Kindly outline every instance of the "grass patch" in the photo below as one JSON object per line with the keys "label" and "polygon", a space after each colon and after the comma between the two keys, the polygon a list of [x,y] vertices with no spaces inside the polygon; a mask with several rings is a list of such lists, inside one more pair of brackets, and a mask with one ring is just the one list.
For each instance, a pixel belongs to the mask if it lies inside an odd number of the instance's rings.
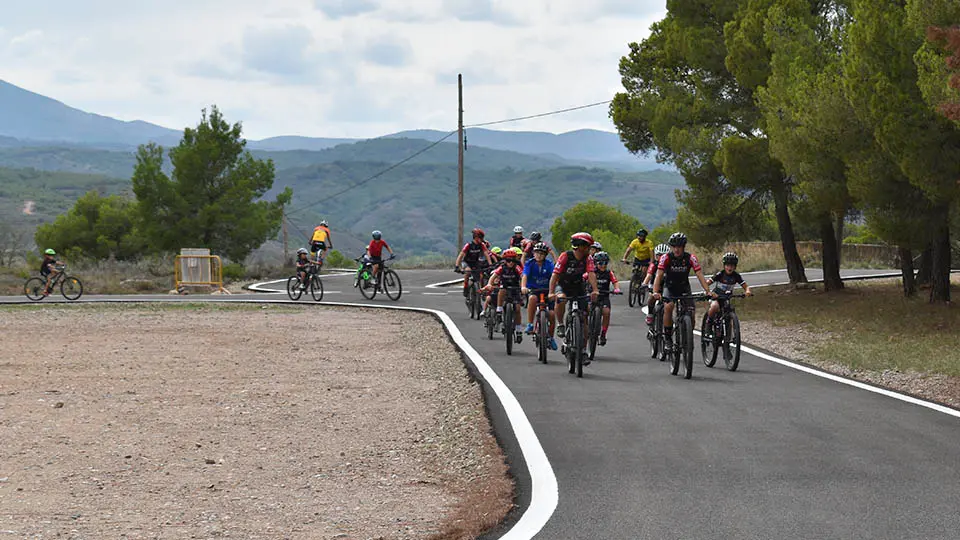
{"label": "grass patch", "polygon": [[[739,304],[737,308],[742,320],[766,320],[778,326],[799,326],[813,332],[826,333],[830,336],[824,343],[812,347],[808,352],[816,359],[845,365],[853,369],[881,371],[893,369],[903,372],[931,373],[960,376],[960,310],[953,306],[927,304],[927,291],[921,291],[916,298],[904,299],[899,279],[874,281],[847,282],[845,290],[827,294],[819,287],[811,289],[795,289],[788,287],[757,288],[755,297]],[[953,294],[960,295],[960,283],[955,276]]]}

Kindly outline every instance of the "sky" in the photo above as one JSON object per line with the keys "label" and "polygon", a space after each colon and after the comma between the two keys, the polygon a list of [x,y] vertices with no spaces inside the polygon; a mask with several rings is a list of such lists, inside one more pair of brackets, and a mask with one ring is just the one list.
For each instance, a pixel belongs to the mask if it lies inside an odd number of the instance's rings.
{"label": "sky", "polygon": [[[242,121],[246,139],[286,135],[363,138],[409,129],[455,130],[457,126],[457,73],[463,74],[465,125],[546,112],[610,99],[621,88],[617,65],[630,43],[647,37],[650,25],[664,16],[666,0],[169,0],[161,3],[123,0],[48,0],[5,5],[0,23],[0,79],[83,110],[126,120],[142,120],[177,129],[198,123],[203,108],[217,105],[229,122]],[[565,114],[495,126],[499,129],[559,132],[588,128],[614,131],[605,105]]]}

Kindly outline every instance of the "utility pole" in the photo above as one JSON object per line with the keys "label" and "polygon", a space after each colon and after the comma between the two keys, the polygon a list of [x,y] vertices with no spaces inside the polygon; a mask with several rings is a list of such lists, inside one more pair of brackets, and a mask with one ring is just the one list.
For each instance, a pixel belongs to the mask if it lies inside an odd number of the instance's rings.
{"label": "utility pole", "polygon": [[463,245],[464,241],[464,146],[463,121],[463,105],[462,82],[462,74],[458,74],[458,244],[458,248]]}
{"label": "utility pole", "polygon": [[282,215],[282,236],[284,259],[284,265],[290,264],[290,260],[288,250],[288,242],[287,221],[285,217],[285,205],[281,207]]}

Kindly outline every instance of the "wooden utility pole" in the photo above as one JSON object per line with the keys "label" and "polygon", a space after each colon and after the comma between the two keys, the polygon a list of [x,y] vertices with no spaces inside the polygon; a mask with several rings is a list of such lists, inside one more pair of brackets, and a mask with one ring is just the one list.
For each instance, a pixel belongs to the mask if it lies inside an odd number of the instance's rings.
{"label": "wooden utility pole", "polygon": [[463,246],[464,240],[464,145],[463,122],[463,105],[462,82],[462,74],[458,74],[458,242],[457,247]]}
{"label": "wooden utility pole", "polygon": [[282,208],[282,236],[284,259],[284,264],[287,265],[291,262],[289,257],[288,248],[288,242],[287,221],[285,217],[285,204]]}

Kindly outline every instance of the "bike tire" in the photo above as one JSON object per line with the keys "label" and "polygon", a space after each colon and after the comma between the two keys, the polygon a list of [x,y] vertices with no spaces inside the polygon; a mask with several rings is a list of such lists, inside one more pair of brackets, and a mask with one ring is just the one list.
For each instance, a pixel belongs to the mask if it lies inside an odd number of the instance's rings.
{"label": "bike tire", "polygon": [[475,282],[471,284],[468,300],[468,305],[469,315],[471,319],[475,318],[479,320],[481,309],[479,292]]}
{"label": "bike tire", "polygon": [[693,369],[694,343],[693,320],[691,315],[687,314],[682,318],[681,330],[682,334],[681,339],[683,343],[683,366],[684,372],[683,379],[689,379],[692,377]]}
{"label": "bike tire", "polygon": [[594,360],[599,338],[600,329],[600,325],[602,322],[602,312],[597,308],[593,308],[591,311],[588,325],[590,336],[588,340],[589,359],[592,361]]}
{"label": "bike tire", "polygon": [[637,305],[639,285],[634,282],[636,281],[632,280],[631,281],[628,297],[628,301],[629,307],[633,307]]}
{"label": "bike tire", "polygon": [[[673,333],[671,337],[673,343],[673,347],[670,352],[670,375],[677,375],[679,371],[681,360],[682,343],[680,341],[680,337],[679,322],[675,316],[674,321]],[[666,348],[664,348],[665,353],[666,355]],[[664,339],[666,342],[666,337]]]}
{"label": "bike tire", "polygon": [[642,307],[646,304],[648,291],[645,287],[640,287],[638,294],[638,306]]}
{"label": "bike tire", "polygon": [[311,279],[310,287],[310,292],[312,297],[314,301],[318,302],[322,301],[324,294],[324,289],[322,281],[318,275],[313,275]]}
{"label": "bike tire", "polygon": [[487,333],[489,341],[494,339],[495,319],[495,314],[494,309],[492,305],[487,307],[483,315],[487,329]]}
{"label": "bike tire", "polygon": [[402,285],[398,274],[392,270],[388,270],[383,273],[382,282],[385,293],[390,300],[398,301],[402,294]]}
{"label": "bike tire", "polygon": [[38,277],[32,277],[25,282],[24,287],[24,293],[29,300],[37,302],[43,299],[44,297],[42,293],[46,285],[46,281]]}
{"label": "bike tire", "polygon": [[659,358],[661,349],[662,321],[661,311],[658,306],[655,306],[653,315],[654,319],[652,334],[648,339],[651,349],[651,358]]}
{"label": "bike tire", "polygon": [[76,301],[83,295],[83,284],[79,279],[73,276],[64,276],[60,283],[60,292],[68,301]]}
{"label": "bike tire", "polygon": [[372,287],[372,279],[364,279],[361,275],[359,286],[361,294],[363,297],[369,300],[373,300],[376,296],[377,292],[377,287]]}
{"label": "bike tire", "polygon": [[541,363],[547,364],[548,345],[549,337],[549,325],[548,316],[546,310],[541,310],[537,316],[538,325],[539,327],[537,331],[538,347],[539,354],[538,359]]}
{"label": "bike tire", "polygon": [[[727,348],[733,347],[730,356],[730,360],[727,360],[727,355],[724,356],[725,363],[729,371],[736,371],[739,365],[741,350],[741,339],[739,318],[735,312],[731,312],[729,318],[730,326],[727,330],[727,335],[725,339],[725,344]],[[733,345],[729,344],[731,340],[735,341]]]}
{"label": "bike tire", "polygon": [[506,351],[508,355],[512,355],[515,328],[513,308],[512,302],[507,302],[504,307],[503,314],[504,334],[506,342]]}
{"label": "bike tire", "polygon": [[708,322],[709,315],[706,311],[703,315],[700,329],[701,335],[700,341],[701,343],[701,350],[703,362],[706,366],[711,368],[715,365],[716,359],[715,337],[712,333],[712,329]]}
{"label": "bike tire", "polygon": [[573,341],[574,351],[574,355],[576,374],[577,378],[582,378],[583,374],[584,350],[584,340],[582,320],[575,320],[573,325],[574,337]]}
{"label": "bike tire", "polygon": [[292,276],[287,280],[287,284],[286,288],[288,296],[292,301],[298,301],[302,294],[300,280],[299,276]]}

